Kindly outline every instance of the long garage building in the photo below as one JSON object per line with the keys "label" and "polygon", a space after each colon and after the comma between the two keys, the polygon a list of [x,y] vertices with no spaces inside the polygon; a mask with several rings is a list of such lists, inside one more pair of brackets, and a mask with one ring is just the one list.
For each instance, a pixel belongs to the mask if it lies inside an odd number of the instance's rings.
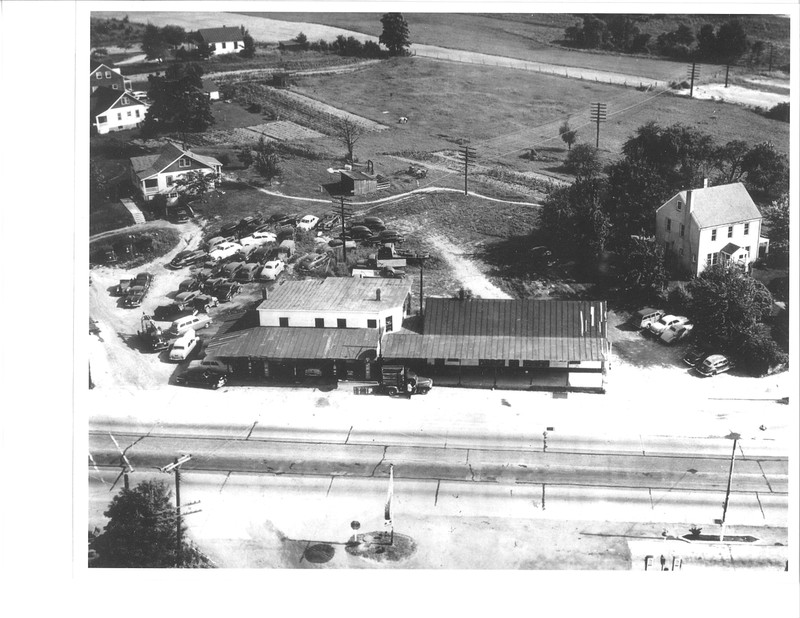
{"label": "long garage building", "polygon": [[406,332],[386,335],[382,341],[382,356],[387,362],[408,364],[422,374],[432,376],[436,385],[448,385],[465,387],[564,391],[571,390],[604,392],[610,357],[610,344],[607,338],[606,301],[515,300],[428,298],[425,305],[424,335]]}

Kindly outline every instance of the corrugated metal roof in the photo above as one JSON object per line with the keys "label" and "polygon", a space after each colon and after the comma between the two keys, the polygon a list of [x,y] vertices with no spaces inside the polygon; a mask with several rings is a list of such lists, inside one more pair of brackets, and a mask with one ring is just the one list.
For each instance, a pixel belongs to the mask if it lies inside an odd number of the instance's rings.
{"label": "corrugated metal roof", "polygon": [[[760,212],[742,183],[734,183],[692,190],[691,203],[691,214],[701,229],[709,227],[722,226],[761,218]],[[688,202],[687,192],[682,192],[682,199]]]}
{"label": "corrugated metal roof", "polygon": [[[312,279],[301,281],[285,281],[271,290],[267,299],[258,306],[258,310],[282,310],[324,312],[357,312],[373,313],[378,310],[403,305],[412,285],[402,280],[343,277],[329,277],[324,279]],[[376,290],[381,290],[381,301],[376,300]]]}
{"label": "corrugated metal roof", "polygon": [[208,356],[228,358],[238,358],[251,357],[256,358],[310,360],[331,359],[357,359],[363,352],[378,349],[379,334],[376,329],[295,328],[271,327],[255,327],[248,329],[225,334],[211,339],[206,347]]}
{"label": "corrugated metal roof", "polygon": [[608,344],[606,337],[606,310],[604,301],[581,301],[468,299],[429,298],[426,303],[424,335],[393,333],[386,336],[382,344],[382,356],[392,358],[455,358],[460,359],[578,361],[607,359]]}
{"label": "corrugated metal roof", "polygon": [[370,175],[361,171],[355,170],[341,170],[340,173],[345,176],[354,180],[376,180],[376,175]]}

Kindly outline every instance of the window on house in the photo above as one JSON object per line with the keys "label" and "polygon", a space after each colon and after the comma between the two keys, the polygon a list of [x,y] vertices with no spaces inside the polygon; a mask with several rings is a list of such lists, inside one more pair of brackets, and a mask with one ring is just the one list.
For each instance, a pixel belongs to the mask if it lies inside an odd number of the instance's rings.
{"label": "window on house", "polygon": [[189,167],[191,164],[190,160],[185,157],[180,159],[179,164],[180,167]]}
{"label": "window on house", "polygon": [[393,320],[391,316],[387,316],[386,321],[386,329],[385,329],[387,333],[393,331]]}
{"label": "window on house", "polygon": [[289,325],[289,318],[287,317],[279,317],[279,326],[282,327],[288,327]]}
{"label": "window on house", "polygon": [[347,328],[347,324],[346,319],[339,318],[338,320],[337,318],[337,328]]}
{"label": "window on house", "polygon": [[667,232],[671,231],[671,221],[670,219],[666,219],[666,230]]}
{"label": "window on house", "polygon": [[107,122],[107,117],[105,116],[99,116],[98,118],[98,122],[101,124],[103,124]]}
{"label": "window on house", "polygon": [[118,90],[118,86],[117,84],[113,84],[112,87],[113,90]]}
{"label": "window on house", "polygon": [[717,231],[716,229],[712,229],[711,235],[711,239],[712,241],[716,241],[717,235]]}
{"label": "window on house", "polygon": [[750,246],[746,246],[745,249],[749,258],[751,252],[751,248]]}
{"label": "window on house", "polygon": [[685,233],[685,226],[686,225],[682,224],[680,226],[680,236],[683,237],[684,237]]}
{"label": "window on house", "polygon": [[132,112],[130,111],[127,112],[127,117],[131,117],[132,116]]}
{"label": "window on house", "polygon": [[678,200],[676,205],[676,209],[681,212],[683,204],[681,200]]}
{"label": "window on house", "polygon": [[370,328],[377,328],[377,320],[373,319],[368,319],[367,322],[367,327]]}
{"label": "window on house", "polygon": [[324,318],[315,318],[315,328],[324,328]]}
{"label": "window on house", "polygon": [[108,80],[108,78],[111,78],[111,73],[108,71],[105,72],[105,76]]}
{"label": "window on house", "polygon": [[221,43],[222,49],[226,49],[226,43],[224,42],[222,44]]}
{"label": "window on house", "polygon": [[744,226],[744,235],[749,235],[749,229],[750,223],[745,223]]}
{"label": "window on house", "polygon": [[102,79],[102,72],[97,72],[96,74],[96,78],[98,79]]}
{"label": "window on house", "polygon": [[709,253],[708,255],[707,253],[706,266],[711,266],[712,264],[712,258],[713,254]]}
{"label": "window on house", "polygon": [[122,113],[118,113],[117,116],[117,118],[120,122],[122,119]]}
{"label": "window on house", "polygon": [[734,226],[728,226],[728,230],[727,237],[730,238],[733,236],[733,232]]}
{"label": "window on house", "polygon": [[691,260],[693,264],[696,264],[697,260],[697,256],[696,255],[692,253],[691,256]]}
{"label": "window on house", "polygon": [[140,116],[140,110],[136,109],[138,110],[135,110],[135,114],[136,118],[139,118]]}
{"label": "window on house", "polygon": [[145,188],[157,188],[158,186],[158,180],[156,179],[148,179],[144,181],[144,184]]}
{"label": "window on house", "polygon": [[683,248],[681,248],[683,247],[679,248],[679,255],[682,256],[683,256],[684,252]]}
{"label": "window on house", "polygon": [[166,182],[167,186],[172,186],[174,182],[173,176],[169,175],[170,176],[166,176]]}
{"label": "window on house", "polygon": [[238,49],[238,41],[234,41],[234,49]]}

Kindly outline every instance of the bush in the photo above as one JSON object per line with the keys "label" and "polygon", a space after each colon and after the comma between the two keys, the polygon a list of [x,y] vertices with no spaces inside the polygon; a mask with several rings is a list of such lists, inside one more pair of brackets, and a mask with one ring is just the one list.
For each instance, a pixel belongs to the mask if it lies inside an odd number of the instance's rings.
{"label": "bush", "polygon": [[786,102],[778,104],[766,111],[762,112],[765,117],[787,123],[790,121],[790,106],[789,102]]}
{"label": "bush", "polygon": [[742,367],[749,373],[756,376],[760,376],[770,373],[788,362],[788,356],[778,345],[772,337],[768,327],[761,324],[750,332],[745,334],[739,356]]}

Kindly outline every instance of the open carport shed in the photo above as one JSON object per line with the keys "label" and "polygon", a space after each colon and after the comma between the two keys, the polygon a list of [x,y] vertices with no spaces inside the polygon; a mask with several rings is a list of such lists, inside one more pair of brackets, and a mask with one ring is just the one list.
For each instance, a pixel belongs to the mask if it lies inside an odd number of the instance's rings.
{"label": "open carport shed", "polygon": [[604,391],[610,352],[606,329],[606,301],[581,301],[429,298],[426,303],[424,334],[394,333],[383,337],[380,356],[387,362],[408,364],[432,375],[437,385],[450,386],[566,391],[575,390]]}
{"label": "open carport shed", "polygon": [[365,380],[370,378],[370,362],[376,359],[380,335],[378,330],[362,328],[339,329],[335,328],[288,328],[259,326],[239,331],[226,333],[211,340],[206,347],[206,356],[222,359],[230,365],[234,376],[279,381],[301,381],[306,378],[343,379]]}

